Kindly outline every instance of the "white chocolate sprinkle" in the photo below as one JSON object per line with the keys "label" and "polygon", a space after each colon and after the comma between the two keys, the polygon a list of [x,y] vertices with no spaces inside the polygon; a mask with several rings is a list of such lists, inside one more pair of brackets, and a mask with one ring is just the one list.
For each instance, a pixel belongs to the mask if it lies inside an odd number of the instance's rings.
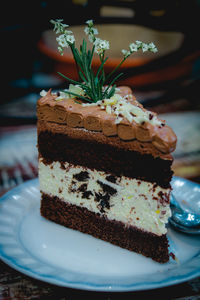
{"label": "white chocolate sprinkle", "polygon": [[128,94],[123,97],[119,94],[115,93],[110,99],[107,99],[101,100],[95,103],[92,103],[82,104],[82,106],[92,106],[99,105],[101,109],[106,111],[107,113],[112,114],[112,113],[116,115],[116,117],[115,124],[119,124],[123,119],[124,118],[128,120],[131,124],[134,121],[139,124],[143,124],[141,123],[146,122],[153,124],[151,125],[156,125],[160,126],[163,122],[157,118],[156,114],[147,110],[143,110],[139,105],[139,103],[137,107],[137,103],[136,101],[136,105],[129,102],[129,99],[133,96],[130,94]]}
{"label": "white chocolate sprinkle", "polygon": [[43,90],[40,92],[40,96],[43,97],[45,97],[47,95],[47,91]]}
{"label": "white chocolate sprinkle", "polygon": [[[101,110],[105,110],[109,114],[114,114],[116,117],[115,124],[120,124],[125,118],[128,122],[132,123],[133,121],[139,124],[145,123],[145,122],[149,123],[153,125],[162,126],[164,122],[157,118],[156,114],[150,111],[142,109],[137,101],[133,104],[129,101],[132,97],[132,94],[127,94],[123,97],[117,93],[121,90],[116,87],[116,92],[111,98],[107,99],[100,100],[95,103],[94,102],[90,103],[84,103],[80,104],[84,107],[91,106],[99,106]],[[70,98],[76,98],[76,96],[70,95],[65,91],[70,92],[77,94],[81,96],[85,96],[84,90],[78,85],[69,84],[69,89],[61,91],[58,93],[52,93],[52,95],[58,95],[55,100],[57,101]],[[43,90],[39,93],[43,97],[47,95],[47,91]]]}

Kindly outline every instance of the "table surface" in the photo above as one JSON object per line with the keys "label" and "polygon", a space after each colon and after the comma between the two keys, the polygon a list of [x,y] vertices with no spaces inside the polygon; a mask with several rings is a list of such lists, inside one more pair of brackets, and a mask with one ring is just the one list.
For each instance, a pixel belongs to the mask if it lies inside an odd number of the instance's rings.
{"label": "table surface", "polygon": [[[200,299],[200,278],[196,278],[192,280],[180,284],[158,289],[143,291],[120,293],[109,293],[82,291],[69,288],[65,288],[42,282],[29,277],[11,268],[1,261],[0,264],[0,300],[19,299],[41,299],[45,298],[50,299],[78,299],[84,297],[88,297],[100,299],[114,299],[120,296],[126,299],[139,299],[148,296],[158,299]],[[27,180],[37,177],[37,168],[36,125],[27,125],[25,126],[7,126],[0,127],[0,196],[15,186]],[[193,180],[198,181],[200,177],[200,173],[196,167],[198,166],[200,159],[199,160],[200,140],[197,144],[197,130],[200,125],[199,112],[192,112],[173,115],[165,114],[163,117],[167,119],[179,137],[179,143],[175,155],[174,170],[176,175],[188,178]],[[186,128],[180,125],[183,120],[193,120],[193,122],[186,122],[189,124]],[[190,143],[187,142],[187,136],[190,136]],[[179,119],[179,126],[176,125]],[[196,168],[191,168],[192,165]]]}

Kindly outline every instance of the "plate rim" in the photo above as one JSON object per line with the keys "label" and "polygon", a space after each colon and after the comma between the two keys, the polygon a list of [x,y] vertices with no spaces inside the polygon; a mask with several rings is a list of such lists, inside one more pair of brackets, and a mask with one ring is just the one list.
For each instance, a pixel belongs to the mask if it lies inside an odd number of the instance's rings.
{"label": "plate rim", "polygon": [[[171,277],[160,281],[150,282],[139,282],[127,284],[105,284],[98,284],[90,282],[79,282],[75,281],[71,282],[67,280],[67,278],[63,279],[50,276],[47,274],[42,274],[36,273],[33,269],[27,268],[18,264],[16,260],[12,256],[8,256],[3,250],[0,242],[0,259],[10,267],[32,278],[61,287],[65,287],[90,291],[115,292],[138,291],[147,290],[166,287],[182,283],[200,276],[200,269],[193,270],[181,276],[180,275]],[[0,204],[5,201],[11,196],[26,187],[34,186],[37,188],[39,187],[39,183],[38,178],[33,178],[35,179],[28,180],[15,187],[4,194],[0,199]],[[172,183],[176,180],[187,182],[193,186],[200,186],[199,184],[191,181],[187,179],[176,176],[173,176]],[[198,260],[198,254],[192,258],[194,259],[196,256]],[[44,261],[43,264],[47,264]]]}

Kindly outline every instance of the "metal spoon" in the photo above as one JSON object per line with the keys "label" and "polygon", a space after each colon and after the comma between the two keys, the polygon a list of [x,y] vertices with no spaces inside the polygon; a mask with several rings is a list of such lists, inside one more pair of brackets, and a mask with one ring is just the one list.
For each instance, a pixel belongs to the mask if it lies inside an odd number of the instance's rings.
{"label": "metal spoon", "polygon": [[200,234],[200,215],[196,214],[192,212],[188,212],[182,209],[178,202],[172,194],[171,193],[170,206],[172,214],[172,215],[169,219],[170,224],[176,229],[185,233],[194,234]]}

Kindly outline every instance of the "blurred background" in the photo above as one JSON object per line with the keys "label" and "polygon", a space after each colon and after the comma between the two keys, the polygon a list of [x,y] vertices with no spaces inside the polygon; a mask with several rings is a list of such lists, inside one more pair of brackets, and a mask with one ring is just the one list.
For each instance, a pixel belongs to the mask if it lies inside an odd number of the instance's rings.
{"label": "blurred background", "polygon": [[[166,1],[150,0],[97,1],[93,0],[43,1],[21,1],[5,2],[1,10],[1,30],[2,42],[1,51],[2,55],[1,72],[2,88],[0,102],[0,193],[26,180],[37,176],[36,121],[36,103],[41,90],[66,88],[68,83],[57,74],[58,71],[75,79],[76,75],[71,53],[66,51],[62,57],[58,52],[56,40],[49,20],[58,18],[64,19],[64,23],[70,24],[77,41],[82,40],[85,20],[92,19],[99,31],[99,37],[110,41],[109,59],[105,66],[106,73],[112,70],[118,63],[121,57],[121,49],[128,49],[129,43],[139,39],[145,42],[154,42],[159,50],[156,54],[139,52],[129,58],[122,66],[124,75],[118,84],[129,85],[140,102],[147,108],[155,111],[172,126],[178,137],[178,144],[174,155],[175,159],[173,167],[176,175],[200,182],[200,103],[199,99],[200,91],[200,41],[199,37],[200,19],[200,0],[170,0]],[[94,69],[98,66],[99,60],[94,58]]]}

